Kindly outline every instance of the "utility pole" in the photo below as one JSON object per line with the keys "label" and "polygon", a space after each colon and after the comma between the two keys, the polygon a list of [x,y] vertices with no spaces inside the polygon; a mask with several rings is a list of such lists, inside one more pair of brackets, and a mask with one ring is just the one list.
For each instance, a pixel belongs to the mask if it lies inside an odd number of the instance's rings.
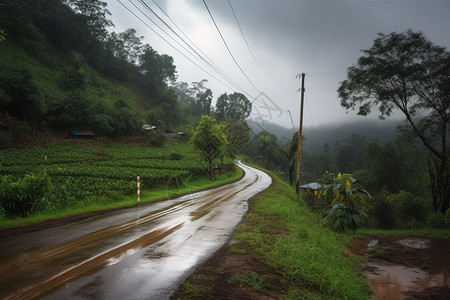
{"label": "utility pole", "polygon": [[[302,139],[303,119],[304,96],[304,92],[305,90],[304,85],[305,77],[305,73],[301,73],[302,82],[301,93],[301,97],[300,118],[300,123],[298,137],[298,152],[297,163],[296,184],[296,190],[298,196],[299,194],[299,187],[300,175],[301,155]],[[297,77],[299,76],[298,74]]]}

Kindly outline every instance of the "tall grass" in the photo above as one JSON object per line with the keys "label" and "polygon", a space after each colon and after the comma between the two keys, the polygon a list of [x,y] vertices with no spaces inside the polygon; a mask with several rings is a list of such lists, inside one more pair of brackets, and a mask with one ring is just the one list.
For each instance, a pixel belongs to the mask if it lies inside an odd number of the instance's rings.
{"label": "tall grass", "polygon": [[290,299],[369,299],[369,288],[366,280],[362,272],[362,258],[344,255],[344,251],[352,241],[350,236],[335,233],[323,225],[320,217],[310,211],[302,200],[298,200],[295,191],[288,185],[275,177],[272,187],[259,194],[256,198],[253,212],[247,216],[247,221],[238,230],[236,238],[252,246],[269,264],[275,268],[289,288],[286,297]]}

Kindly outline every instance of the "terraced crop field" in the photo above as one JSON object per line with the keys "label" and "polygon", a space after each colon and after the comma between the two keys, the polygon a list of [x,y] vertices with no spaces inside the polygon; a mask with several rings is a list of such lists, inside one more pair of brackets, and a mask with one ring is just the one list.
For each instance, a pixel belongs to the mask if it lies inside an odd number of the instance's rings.
{"label": "terraced crop field", "polygon": [[[173,142],[159,148],[143,146],[117,145],[83,146],[70,144],[64,145],[51,145],[43,147],[29,147],[18,149],[6,149],[0,150],[0,176],[3,180],[7,177],[15,179],[22,178],[28,174],[43,174],[51,180],[52,194],[53,199],[50,204],[59,208],[72,207],[77,203],[108,195],[131,195],[136,194],[136,181],[139,174],[141,183],[141,190],[150,189],[163,185],[176,185],[190,178],[204,175],[207,166],[201,158],[199,153],[195,152],[190,144]],[[233,161],[228,161],[229,166],[233,165]]]}

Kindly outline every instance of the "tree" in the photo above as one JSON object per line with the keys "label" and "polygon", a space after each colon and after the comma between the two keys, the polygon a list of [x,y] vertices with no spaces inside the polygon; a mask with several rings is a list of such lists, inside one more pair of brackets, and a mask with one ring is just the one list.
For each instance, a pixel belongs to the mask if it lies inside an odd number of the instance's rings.
{"label": "tree", "polygon": [[211,105],[213,97],[213,95],[211,89],[205,87],[204,85],[207,81],[208,80],[204,79],[199,82],[194,82],[192,83],[193,87],[193,91],[195,94],[195,98],[194,113],[198,116],[205,115],[203,114],[210,115],[211,113]]}
{"label": "tree", "polygon": [[204,84],[208,82],[205,78],[198,82],[192,82],[190,86],[187,82],[181,82],[173,83],[172,87],[184,105],[186,113],[195,117],[199,119],[203,115],[211,115],[211,106],[213,95],[211,89],[207,88]]}
{"label": "tree", "polygon": [[107,3],[103,1],[93,0],[67,0],[66,2],[68,6],[72,8],[74,12],[80,15],[85,27],[86,33],[91,37],[99,41],[104,41],[107,37],[107,27],[114,26],[112,22],[105,17],[111,14],[107,8]]}
{"label": "tree", "polygon": [[250,128],[246,122],[223,122],[220,124],[224,125],[224,130],[227,138],[228,144],[226,150],[227,156],[235,158],[236,154],[249,145],[250,140],[249,136]]}
{"label": "tree", "polygon": [[208,173],[211,181],[214,169],[214,161],[218,158],[222,158],[225,153],[225,148],[228,143],[226,137],[225,133],[223,131],[223,126],[216,124],[216,120],[206,115],[203,115],[199,124],[190,140],[193,145],[195,150],[200,151],[204,159],[208,164]]}
{"label": "tree", "polygon": [[335,163],[336,167],[339,171],[347,173],[351,173],[363,167],[364,146],[367,138],[357,134],[353,134],[341,142],[337,148],[335,159]]}
{"label": "tree", "polygon": [[151,91],[156,91],[159,87],[164,86],[170,81],[176,81],[176,68],[173,63],[173,59],[171,56],[164,54],[161,55],[150,46],[151,45],[145,44],[143,52],[139,59],[140,63],[139,68],[144,78],[145,82],[145,86]]}
{"label": "tree", "polygon": [[216,105],[216,114],[219,121],[226,121],[230,122],[237,121],[244,121],[250,114],[252,110],[252,103],[248,100],[246,96],[240,93],[235,92],[229,95],[225,93],[218,97]]}
{"label": "tree", "polygon": [[450,115],[450,54],[445,48],[435,45],[424,37],[423,33],[417,33],[409,30],[402,33],[380,34],[370,49],[363,51],[364,55],[358,59],[356,64],[348,69],[347,79],[341,82],[338,90],[342,106],[347,109],[358,109],[358,114],[363,115],[369,114],[372,108],[378,106],[381,119],[391,115],[395,109],[400,110],[415,133],[432,154],[429,164],[429,171],[433,203],[435,211],[445,212],[449,207],[450,191],[450,179],[449,156],[447,143]]}
{"label": "tree", "polygon": [[298,132],[295,132],[292,137],[292,138],[288,143],[285,148],[281,148],[281,151],[285,156],[287,160],[288,168],[288,176],[290,185],[294,184],[293,183],[294,177],[294,170],[296,166],[297,157],[298,153]]}
{"label": "tree", "polygon": [[141,42],[144,36],[136,36],[136,29],[130,28],[123,32],[118,34],[118,38],[122,43],[123,54],[122,52],[119,57],[123,58],[132,64],[136,64],[140,55],[142,54],[143,47]]}

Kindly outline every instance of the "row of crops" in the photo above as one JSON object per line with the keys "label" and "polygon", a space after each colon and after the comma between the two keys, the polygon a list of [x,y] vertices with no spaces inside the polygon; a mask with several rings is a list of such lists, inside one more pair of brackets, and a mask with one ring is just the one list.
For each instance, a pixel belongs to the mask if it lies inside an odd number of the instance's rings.
{"label": "row of crops", "polygon": [[177,184],[190,177],[204,174],[207,166],[189,144],[183,143],[173,143],[160,148],[121,145],[99,146],[55,145],[43,147],[30,147],[19,149],[10,149],[0,150],[0,197],[2,209],[15,214],[22,214],[17,208],[25,205],[18,202],[36,198],[36,191],[45,194],[37,201],[31,203],[24,209],[32,213],[41,210],[57,210],[91,201],[100,197],[111,196],[115,194],[131,194],[136,193],[136,184],[137,174],[141,179],[141,189],[147,189],[160,185]]}

